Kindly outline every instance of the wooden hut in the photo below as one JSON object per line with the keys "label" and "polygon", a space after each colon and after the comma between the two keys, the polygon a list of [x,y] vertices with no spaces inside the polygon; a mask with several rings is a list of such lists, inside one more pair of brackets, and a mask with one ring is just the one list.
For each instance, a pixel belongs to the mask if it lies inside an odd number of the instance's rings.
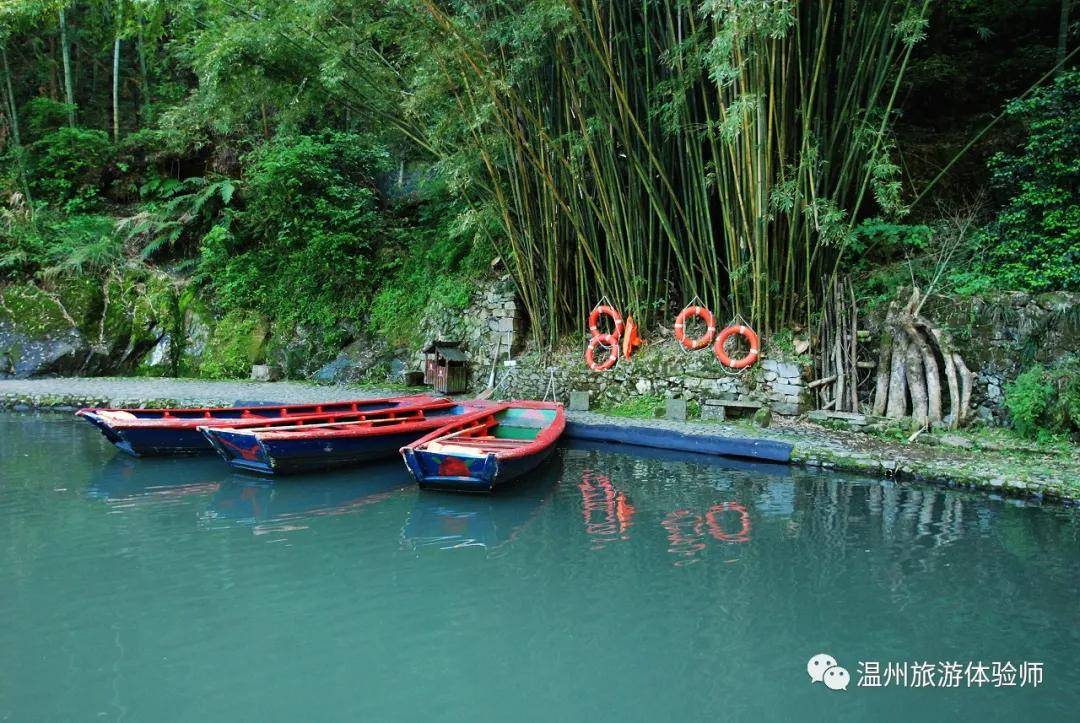
{"label": "wooden hut", "polygon": [[467,358],[461,347],[462,342],[435,341],[422,350],[425,356],[424,369],[424,383],[432,385],[436,393],[449,394],[463,393],[467,390],[468,380]]}

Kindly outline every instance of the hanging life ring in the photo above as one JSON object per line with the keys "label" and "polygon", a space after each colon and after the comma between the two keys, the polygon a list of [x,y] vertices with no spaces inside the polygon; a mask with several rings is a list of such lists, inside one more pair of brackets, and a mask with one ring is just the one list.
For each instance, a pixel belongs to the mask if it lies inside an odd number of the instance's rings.
{"label": "hanging life ring", "polygon": [[[760,345],[758,336],[750,327],[742,325],[736,326],[732,325],[724,329],[717,338],[713,346],[713,350],[716,357],[724,366],[735,369],[744,369],[755,363],[759,356]],[[741,358],[733,360],[729,357],[724,348],[726,341],[732,336],[737,334],[744,337],[749,344],[750,349],[748,354]]]}
{"label": "hanging life ring", "polygon": [[[750,515],[743,505],[732,502],[713,505],[706,514],[706,521],[709,534],[715,539],[722,542],[745,542],[750,539],[751,525]],[[719,524],[718,515],[725,512],[735,512],[739,514],[741,527],[739,531],[733,534],[724,532],[723,527]]]}
{"label": "hanging life ring", "polygon": [[[709,309],[699,306],[688,306],[680,312],[675,321],[674,328],[674,335],[677,341],[687,350],[694,351],[705,348],[711,344],[716,333],[715,320]],[[687,320],[693,316],[702,319],[707,327],[706,333],[695,339],[687,339],[685,329]]]}
{"label": "hanging life ring", "polygon": [[599,319],[601,315],[607,315],[613,320],[615,327],[614,331],[609,335],[614,338],[617,343],[621,336],[624,322],[619,312],[611,306],[605,305],[601,305],[593,309],[588,320],[590,332],[593,340],[602,335],[598,327]]}
{"label": "hanging life ring", "polygon": [[[617,338],[612,334],[597,334],[592,337],[588,345],[585,356],[586,363],[589,368],[594,371],[605,371],[613,367],[619,359],[619,347]],[[609,351],[608,357],[598,364],[595,359],[595,354],[596,348],[601,345],[607,347]]]}

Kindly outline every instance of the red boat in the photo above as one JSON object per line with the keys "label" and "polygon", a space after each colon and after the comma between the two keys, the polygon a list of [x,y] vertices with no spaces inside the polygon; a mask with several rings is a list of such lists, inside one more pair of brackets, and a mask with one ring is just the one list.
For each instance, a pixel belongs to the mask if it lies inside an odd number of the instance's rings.
{"label": "red boat", "polygon": [[287,474],[356,464],[393,456],[401,446],[467,415],[474,414],[483,402],[456,403],[447,400],[440,403],[396,409],[369,415],[367,419],[330,421],[325,423],[290,425],[283,424],[245,429],[218,426],[200,428],[212,445],[231,466],[242,470],[267,474]]}
{"label": "red boat", "polygon": [[406,465],[421,489],[473,492],[490,492],[532,471],[549,457],[565,427],[565,414],[561,404],[530,401],[514,401],[492,404],[475,413],[447,425],[401,449]]}
{"label": "red boat", "polygon": [[123,451],[135,456],[182,454],[212,451],[212,445],[198,428],[225,426],[233,428],[263,427],[278,424],[294,425],[365,420],[388,412],[450,403],[448,399],[427,395],[378,398],[310,404],[208,408],[140,409],[123,408],[115,409],[86,408],[75,413],[98,427],[107,438]]}

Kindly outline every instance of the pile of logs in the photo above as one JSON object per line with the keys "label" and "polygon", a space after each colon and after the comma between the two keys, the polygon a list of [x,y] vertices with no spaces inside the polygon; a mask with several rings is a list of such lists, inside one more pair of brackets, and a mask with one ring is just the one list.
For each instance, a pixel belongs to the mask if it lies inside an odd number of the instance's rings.
{"label": "pile of logs", "polygon": [[[924,298],[916,287],[907,302],[901,306],[898,300],[890,304],[881,338],[872,413],[892,418],[910,416],[917,426],[948,426],[954,429],[970,421],[970,402],[973,383],[973,376],[958,353],[954,350],[948,336],[920,314]],[[949,405],[949,415],[942,414],[946,397]]]}
{"label": "pile of logs", "polygon": [[[860,341],[865,341],[869,334],[858,329],[859,314],[851,283],[846,280],[837,280],[825,301],[819,334],[818,378],[808,386],[817,390],[819,408],[839,412],[869,411],[872,415],[898,419],[910,417],[915,427],[942,426],[956,428],[969,422],[973,376],[958,353],[954,350],[947,334],[920,314],[925,298],[916,287],[908,299],[895,301],[890,304],[881,336],[877,359],[867,358]],[[860,387],[867,391],[872,378],[873,390],[867,410],[860,409]]]}

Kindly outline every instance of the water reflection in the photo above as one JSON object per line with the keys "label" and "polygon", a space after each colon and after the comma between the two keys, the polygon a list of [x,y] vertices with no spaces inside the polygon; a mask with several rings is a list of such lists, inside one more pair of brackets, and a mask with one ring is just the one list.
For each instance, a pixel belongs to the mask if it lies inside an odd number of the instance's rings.
{"label": "water reflection", "polygon": [[585,531],[592,542],[595,549],[599,549],[609,542],[620,539],[624,540],[628,539],[629,529],[632,525],[636,509],[626,494],[616,489],[609,476],[586,468],[578,486],[582,499],[582,513],[585,525]]}
{"label": "water reflection", "polygon": [[474,547],[496,549],[513,542],[550,501],[555,493],[557,485],[550,470],[533,482],[492,495],[470,495],[428,492],[418,494],[402,530],[402,545],[415,550],[434,549],[443,550]]}
{"label": "water reflection", "polygon": [[203,516],[208,521],[223,519],[252,526],[256,534],[302,529],[307,526],[298,523],[306,519],[347,514],[380,503],[409,488],[411,484],[400,463],[386,463],[368,465],[351,471],[274,480],[234,475],[223,481],[211,499]]}
{"label": "water reflection", "polygon": [[164,459],[142,460],[122,455],[117,455],[107,460],[92,478],[86,490],[86,495],[91,498],[105,501],[111,505],[163,504],[190,496],[208,495],[217,491],[219,484],[216,478],[220,475],[220,469],[184,459]]}

